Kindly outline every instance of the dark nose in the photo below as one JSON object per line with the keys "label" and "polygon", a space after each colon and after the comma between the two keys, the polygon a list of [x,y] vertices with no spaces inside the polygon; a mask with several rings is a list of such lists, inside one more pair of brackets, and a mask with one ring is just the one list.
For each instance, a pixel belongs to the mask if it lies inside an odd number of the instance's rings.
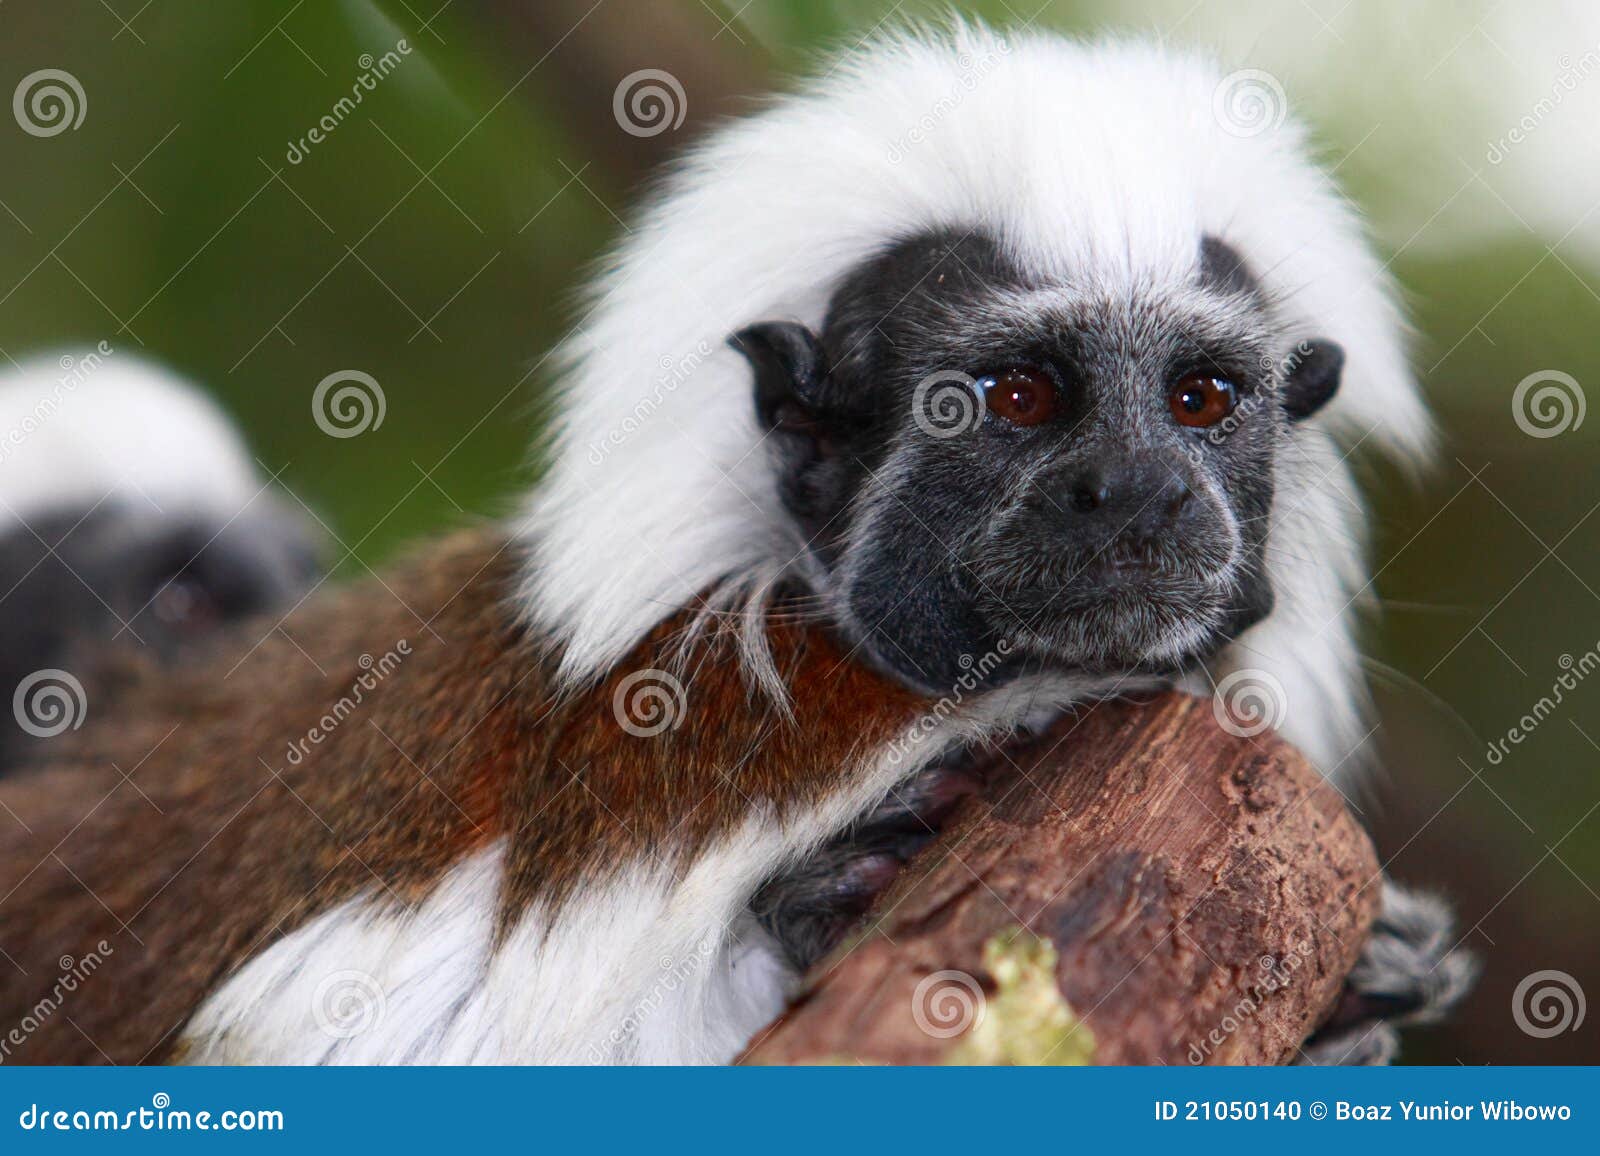
{"label": "dark nose", "polygon": [[1163,461],[1090,464],[1068,477],[1064,489],[1064,507],[1079,516],[1099,521],[1112,533],[1135,532],[1152,533],[1167,528],[1179,518],[1194,494],[1180,468]]}

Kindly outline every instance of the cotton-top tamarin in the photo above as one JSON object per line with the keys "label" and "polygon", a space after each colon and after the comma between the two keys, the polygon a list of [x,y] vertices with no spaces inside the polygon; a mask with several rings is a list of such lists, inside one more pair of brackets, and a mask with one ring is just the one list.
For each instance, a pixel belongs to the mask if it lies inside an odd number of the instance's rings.
{"label": "cotton-top tamarin", "polygon": [[114,685],[84,686],[91,667],[109,676],[115,657],[165,664],[192,660],[205,653],[230,623],[294,602],[322,575],[322,533],[312,517],[263,476],[238,433],[219,408],[176,374],[104,343],[97,348],[32,359],[0,375],[0,697],[14,705],[11,715],[0,714],[0,772],[38,753],[57,725],[80,722],[78,701],[93,691],[102,711]]}
{"label": "cotton-top tamarin", "polygon": [[[286,617],[241,630],[233,654],[123,691],[113,715],[55,739],[31,771],[1,787],[0,868],[0,1012],[13,1019],[48,995],[62,955],[110,954],[13,1052],[30,1060],[246,1062],[725,1062],[782,1008],[800,969],[827,947],[962,792],[964,755],[1095,697],[1172,682],[1203,688],[1246,671],[1277,698],[1274,722],[1332,776],[1360,763],[1362,689],[1352,636],[1367,518],[1344,461],[1352,445],[1416,463],[1430,444],[1389,280],[1292,119],[1244,124],[1219,69],[1163,47],[963,30],[881,39],[687,155],[617,249],[558,359],[547,471],[517,519],[423,547],[379,581],[322,593]],[[1383,1056],[1369,1020],[1447,1003],[1467,977],[1439,908],[1395,894],[1331,1058]]]}

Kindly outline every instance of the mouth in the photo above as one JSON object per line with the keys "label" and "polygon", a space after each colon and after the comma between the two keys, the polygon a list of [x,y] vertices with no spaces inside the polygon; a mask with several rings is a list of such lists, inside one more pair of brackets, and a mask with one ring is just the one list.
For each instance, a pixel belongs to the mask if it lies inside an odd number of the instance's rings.
{"label": "mouth", "polygon": [[1110,674],[1138,672],[1174,673],[1192,663],[1196,655],[1218,644],[1236,582],[1238,549],[1227,534],[1165,540],[1128,536],[1099,541],[1040,541],[1009,533],[1001,539],[989,538],[967,567],[975,579],[969,590],[979,616],[1030,660],[1049,670]]}
{"label": "mouth", "polygon": [[1036,586],[1000,599],[984,598],[980,612],[1023,654],[1049,668],[1108,674],[1140,672],[1176,673],[1222,642],[1218,632],[1226,619],[1227,583],[1221,578],[1153,573],[1147,566],[1111,557],[1082,570],[1073,585],[1055,588]]}

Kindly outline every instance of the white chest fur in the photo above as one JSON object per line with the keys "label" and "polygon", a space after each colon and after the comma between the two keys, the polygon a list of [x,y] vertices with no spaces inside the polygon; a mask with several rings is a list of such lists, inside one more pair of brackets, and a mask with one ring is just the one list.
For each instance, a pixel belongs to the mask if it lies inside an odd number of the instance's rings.
{"label": "white chest fur", "polygon": [[322,915],[249,961],[204,1003],[185,1030],[182,1059],[194,1064],[583,1063],[724,1063],[784,1006],[793,978],[762,931],[742,919],[710,924],[672,918],[681,905],[654,871],[634,871],[566,907],[554,921],[533,910],[497,945],[493,938],[504,851],[495,845],[455,867],[423,905],[402,913],[376,896],[353,900]]}

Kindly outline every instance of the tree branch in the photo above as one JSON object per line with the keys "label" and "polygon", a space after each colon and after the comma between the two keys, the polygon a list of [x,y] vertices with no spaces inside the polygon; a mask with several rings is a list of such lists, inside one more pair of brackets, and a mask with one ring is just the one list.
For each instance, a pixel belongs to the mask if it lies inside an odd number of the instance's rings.
{"label": "tree branch", "polygon": [[917,1064],[942,1062],[1271,1063],[1288,1062],[1335,1002],[1376,914],[1379,872],[1372,846],[1333,788],[1300,756],[1271,734],[1239,739],[1218,728],[1210,700],[1170,693],[1150,704],[1106,703],[1066,721],[966,806],[949,828],[911,863],[854,937],[809,974],[795,1006],[752,1044],[743,1063],[850,1061]]}

